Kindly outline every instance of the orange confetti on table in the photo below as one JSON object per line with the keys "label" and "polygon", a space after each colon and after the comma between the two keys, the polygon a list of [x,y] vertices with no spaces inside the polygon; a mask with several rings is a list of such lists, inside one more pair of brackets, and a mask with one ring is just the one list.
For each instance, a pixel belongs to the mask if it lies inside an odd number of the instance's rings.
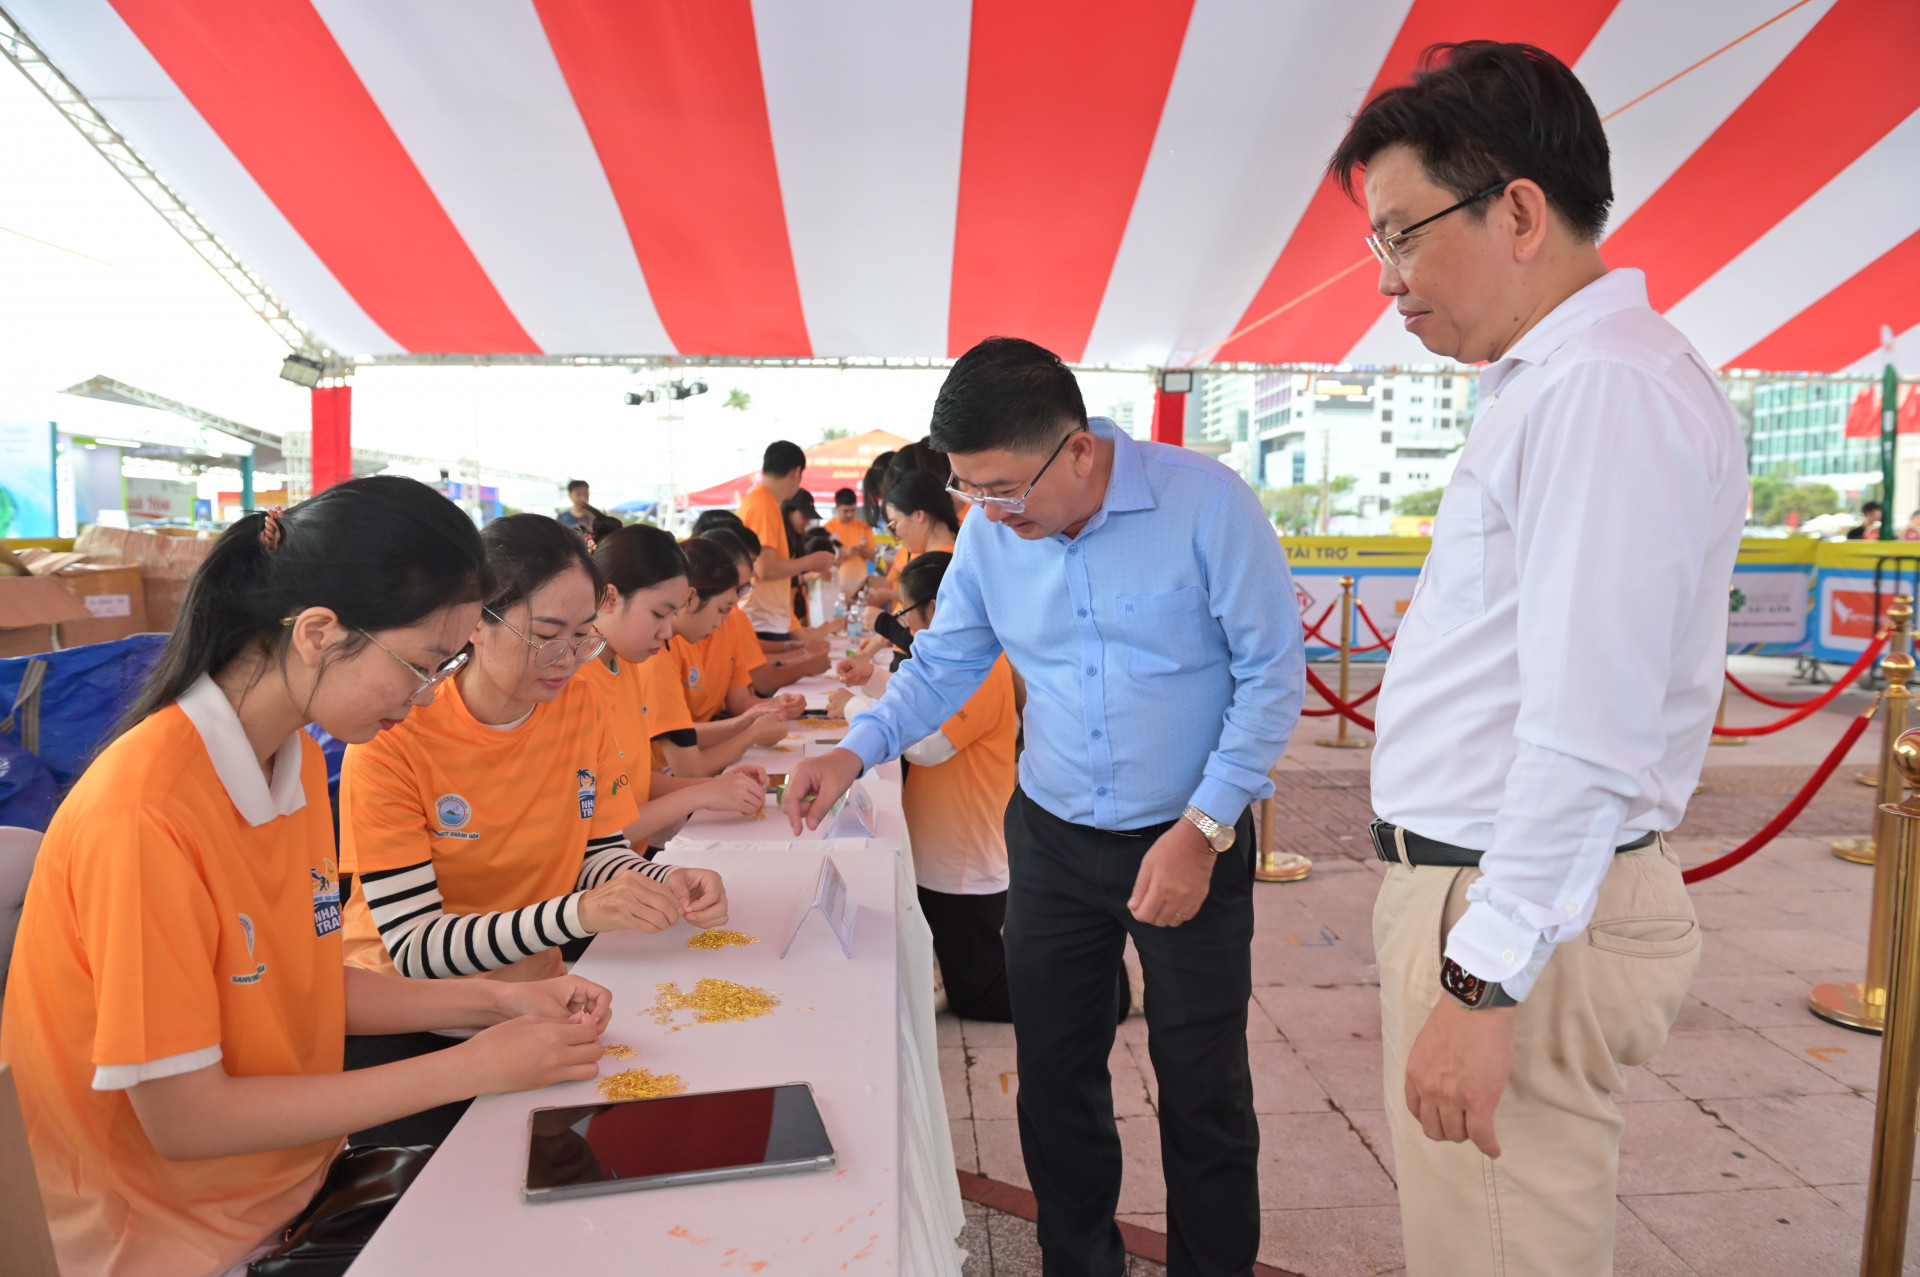
{"label": "orange confetti on table", "polygon": [[777,994],[764,989],[742,985],[729,981],[703,977],[696,982],[691,992],[682,992],[676,981],[658,984],[656,1001],[649,1010],[656,1024],[667,1025],[679,1010],[693,1011],[693,1022],[703,1024],[725,1021],[744,1021],[769,1014],[781,1001]]}
{"label": "orange confetti on table", "polygon": [[610,1043],[604,1047],[603,1056],[612,1057],[623,1060],[631,1058],[639,1054],[637,1049],[624,1044]]}

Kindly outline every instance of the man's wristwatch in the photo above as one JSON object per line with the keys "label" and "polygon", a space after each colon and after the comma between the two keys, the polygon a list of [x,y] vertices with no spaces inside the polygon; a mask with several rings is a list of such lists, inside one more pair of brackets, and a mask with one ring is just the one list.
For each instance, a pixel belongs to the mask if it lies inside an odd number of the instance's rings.
{"label": "man's wristwatch", "polygon": [[1183,812],[1183,818],[1196,827],[1203,835],[1214,854],[1222,853],[1232,848],[1236,837],[1236,829],[1231,825],[1223,825],[1190,804]]}
{"label": "man's wristwatch", "polygon": [[1441,988],[1462,1006],[1474,1010],[1518,1006],[1517,1000],[1508,995],[1498,982],[1487,981],[1468,972],[1452,959],[1443,957],[1440,976]]}

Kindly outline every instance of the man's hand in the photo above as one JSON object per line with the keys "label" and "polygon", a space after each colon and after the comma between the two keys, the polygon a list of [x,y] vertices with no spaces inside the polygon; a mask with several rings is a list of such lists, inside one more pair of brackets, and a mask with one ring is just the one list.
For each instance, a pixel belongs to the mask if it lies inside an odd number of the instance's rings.
{"label": "man's hand", "polygon": [[578,976],[566,975],[556,978],[527,983],[488,981],[482,982],[495,990],[500,1004],[497,1014],[500,1020],[529,1016],[565,1020],[581,1014],[596,1033],[603,1032],[611,1016],[611,994],[607,989]]}
{"label": "man's hand", "polygon": [[801,833],[803,817],[809,829],[816,828],[831,807],[859,777],[864,769],[861,758],[846,748],[836,748],[824,756],[806,759],[790,774],[781,808],[790,821],[792,832],[797,836]]}
{"label": "man's hand", "polygon": [[1406,1065],[1405,1090],[1407,1105],[1430,1140],[1472,1141],[1486,1157],[1497,1158],[1502,1154],[1495,1132],[1495,1112],[1511,1071],[1517,1007],[1469,1009],[1443,994],[1415,1042]]}
{"label": "man's hand", "polygon": [[1193,918],[1209,894],[1211,876],[1217,859],[1206,839],[1192,823],[1182,818],[1160,836],[1144,857],[1127,907],[1135,918],[1150,925],[1176,927]]}

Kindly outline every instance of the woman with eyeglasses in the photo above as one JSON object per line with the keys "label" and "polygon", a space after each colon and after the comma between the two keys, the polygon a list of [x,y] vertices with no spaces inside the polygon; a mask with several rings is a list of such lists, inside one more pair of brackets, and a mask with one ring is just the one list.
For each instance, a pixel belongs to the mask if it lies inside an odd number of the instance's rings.
{"label": "woman with eyeglasses", "polygon": [[896,475],[888,489],[886,501],[887,524],[900,544],[893,557],[884,581],[875,581],[868,587],[869,602],[879,606],[895,601],[901,571],[919,554],[954,548],[960,523],[953,498],[939,478],[924,469],[899,470],[896,466]]}
{"label": "woman with eyeglasses", "polygon": [[[0,1046],[17,1082],[41,1193],[62,1272],[218,1275],[272,1250],[317,1193],[348,1134],[486,1092],[530,1089],[595,1076],[611,1002],[606,989],[570,975],[536,983],[420,982],[342,965],[338,875],[324,764],[306,723],[360,745],[408,725],[459,669],[490,578],[479,534],[453,503],[414,480],[384,476],[350,480],[288,510],[248,514],[219,537],[190,584],[181,618],[117,738],[89,765],[42,840],[10,967]],[[440,1055],[343,1073],[347,1034],[479,1029]]]}
{"label": "woman with eyeglasses", "polygon": [[623,529],[594,552],[607,581],[598,628],[608,638],[608,650],[589,666],[585,681],[606,696],[620,736],[636,749],[648,747],[657,773],[655,784],[686,807],[649,833],[663,833],[695,810],[730,810],[749,816],[764,807],[765,770],[739,761],[751,747],[776,744],[786,734],[790,705],[756,701],[748,691],[736,717],[714,721],[711,711],[704,718],[692,707],[696,697],[707,708],[706,672],[692,661],[689,639],[705,639],[734,608],[738,581],[731,557],[715,543],[695,540],[680,545],[663,529],[639,526]]}
{"label": "woman with eyeglasses", "polygon": [[[342,869],[355,875],[345,914],[346,961],[368,969],[428,980],[489,974],[510,980],[556,975],[564,969],[561,950],[606,930],[660,931],[683,919],[708,928],[726,920],[726,898],[719,877],[710,870],[651,864],[629,841],[648,769],[644,748],[623,749],[604,698],[573,679],[607,644],[594,629],[603,582],[583,540],[547,516],[521,513],[493,521],[481,534],[493,583],[470,636],[472,659],[439,687],[432,703],[368,743],[349,746],[342,768]],[[349,1038],[348,1066],[429,1052],[447,1044],[429,1033]],[[442,1111],[368,1137],[407,1143],[449,1127],[458,1111]]]}

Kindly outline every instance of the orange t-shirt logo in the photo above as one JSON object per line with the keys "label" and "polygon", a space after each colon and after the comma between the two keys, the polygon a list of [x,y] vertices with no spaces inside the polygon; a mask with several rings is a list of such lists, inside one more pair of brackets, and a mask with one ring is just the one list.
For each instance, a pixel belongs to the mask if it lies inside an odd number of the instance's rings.
{"label": "orange t-shirt logo", "polygon": [[581,768],[576,771],[576,777],[579,788],[579,810],[582,819],[592,819],[594,812],[596,793],[594,772],[586,768]]}
{"label": "orange t-shirt logo", "polygon": [[[256,943],[255,924],[248,914],[241,911],[238,915],[248,953],[249,960],[253,959]],[[251,973],[230,976],[230,982],[241,985],[257,984],[266,970],[266,963],[257,963]]]}

